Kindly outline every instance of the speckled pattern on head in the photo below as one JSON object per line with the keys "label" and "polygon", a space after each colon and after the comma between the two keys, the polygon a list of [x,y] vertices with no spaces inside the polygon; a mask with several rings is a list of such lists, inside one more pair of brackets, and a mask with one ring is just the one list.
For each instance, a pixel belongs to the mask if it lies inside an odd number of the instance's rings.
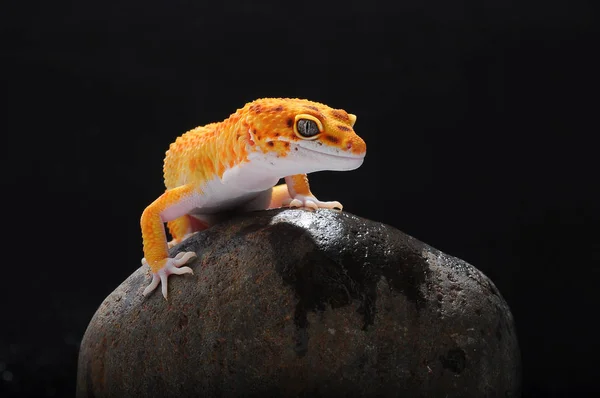
{"label": "speckled pattern on head", "polygon": [[222,122],[209,124],[195,128],[178,137],[166,153],[163,171],[166,188],[173,188],[186,183],[205,181],[215,176],[222,177],[225,170],[248,160],[248,151],[275,152],[277,156],[286,157],[290,148],[290,142],[303,140],[293,132],[297,115],[311,115],[322,123],[323,130],[316,140],[324,144],[346,150],[351,149],[352,153],[359,154],[365,152],[367,146],[362,139],[354,133],[353,126],[357,117],[341,109],[334,109],[324,104],[303,99],[279,98],[263,98],[248,103]]}

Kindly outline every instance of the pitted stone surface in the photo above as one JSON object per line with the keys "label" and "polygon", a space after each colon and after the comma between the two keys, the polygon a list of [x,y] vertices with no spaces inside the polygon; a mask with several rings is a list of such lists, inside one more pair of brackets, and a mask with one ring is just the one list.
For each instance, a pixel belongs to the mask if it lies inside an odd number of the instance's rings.
{"label": "pitted stone surface", "polygon": [[493,283],[472,265],[434,249],[392,227],[347,213],[328,210],[279,209],[243,214],[198,233],[171,250],[172,255],[180,251],[195,251],[199,258],[190,264],[196,274],[170,277],[168,302],[157,292],[146,298],[140,294],[151,279],[146,268],[139,268],[104,301],[89,324],[81,346],[77,388],[78,397],[171,396],[235,397],[240,396],[382,396],[507,397],[520,395],[520,355],[511,312]]}

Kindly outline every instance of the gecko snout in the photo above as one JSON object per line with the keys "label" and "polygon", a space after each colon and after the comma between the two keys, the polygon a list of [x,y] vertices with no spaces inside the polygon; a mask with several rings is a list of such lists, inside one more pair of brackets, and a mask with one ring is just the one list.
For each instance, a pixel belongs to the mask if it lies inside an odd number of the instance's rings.
{"label": "gecko snout", "polygon": [[360,137],[355,134],[354,135],[346,139],[342,147],[344,150],[350,152],[355,155],[362,155],[366,154],[366,144],[364,140]]}

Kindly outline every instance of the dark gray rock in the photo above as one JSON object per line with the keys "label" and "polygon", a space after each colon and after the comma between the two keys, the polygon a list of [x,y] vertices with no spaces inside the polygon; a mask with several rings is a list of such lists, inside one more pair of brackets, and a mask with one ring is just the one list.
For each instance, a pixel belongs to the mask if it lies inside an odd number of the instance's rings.
{"label": "dark gray rock", "polygon": [[520,395],[520,356],[511,311],[492,282],[478,270],[461,260],[441,252],[389,226],[342,212],[323,210],[279,209],[241,215],[197,234],[172,249],[172,253],[194,250],[199,258],[190,264],[196,274],[170,277],[168,302],[158,290],[145,299],[141,293],[151,280],[146,268],[139,268],[104,301],[92,319],[82,341],[78,366],[77,397],[153,397],[316,396],[513,397]]}

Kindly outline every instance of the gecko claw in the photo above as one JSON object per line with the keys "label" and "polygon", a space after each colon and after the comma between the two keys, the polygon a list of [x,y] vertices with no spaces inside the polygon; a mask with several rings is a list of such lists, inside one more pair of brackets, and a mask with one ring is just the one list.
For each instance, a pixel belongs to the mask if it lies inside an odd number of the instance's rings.
{"label": "gecko claw", "polygon": [[[143,290],[143,295],[146,296],[156,289],[159,283],[161,284],[161,291],[165,299],[168,299],[168,277],[173,274],[178,275],[188,274],[193,274],[193,270],[189,267],[183,265],[187,263],[196,256],[195,252],[180,252],[173,258],[167,258],[164,266],[156,272],[152,273],[152,282]],[[145,258],[143,258],[141,263],[146,265],[148,264]]]}

